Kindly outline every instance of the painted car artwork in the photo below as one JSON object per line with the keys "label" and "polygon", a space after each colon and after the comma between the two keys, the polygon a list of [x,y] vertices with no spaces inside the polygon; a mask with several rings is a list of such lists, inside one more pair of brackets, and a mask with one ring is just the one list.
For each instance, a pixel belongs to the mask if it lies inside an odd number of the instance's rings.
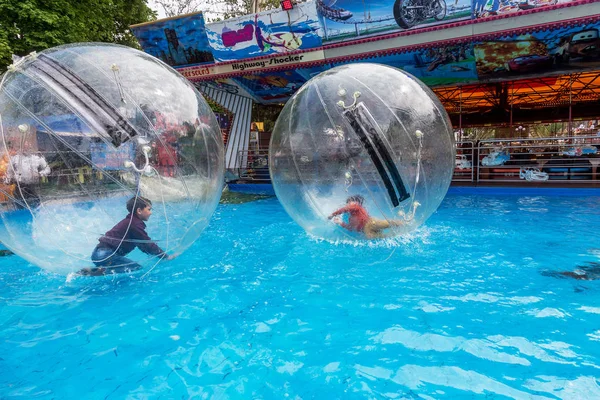
{"label": "painted car artwork", "polygon": [[564,54],[568,58],[562,57],[566,60],[579,57],[584,58],[598,57],[600,54],[600,45],[599,30],[596,28],[581,31],[573,34],[565,41],[566,45]]}
{"label": "painted car artwork", "polygon": [[496,40],[476,43],[474,48],[478,79],[496,78],[510,75],[551,73],[590,69],[600,67],[600,21],[590,24],[586,24],[543,30],[523,35],[515,35]]}
{"label": "painted car artwork", "polygon": [[176,18],[172,18],[147,24],[133,25],[131,29],[144,51],[172,66],[181,66],[214,62],[205,29],[203,14],[199,12]]}
{"label": "painted car artwork", "polygon": [[534,71],[540,68],[548,68],[552,66],[554,62],[554,60],[551,56],[547,55],[534,54],[530,55],[520,56],[515,58],[511,60],[506,63],[505,67],[508,72],[518,73],[523,72],[529,72]]}
{"label": "painted car artwork", "polygon": [[289,13],[272,10],[206,25],[206,31],[212,52],[217,62],[236,60],[272,54],[281,54],[293,51],[313,48],[321,46],[320,27],[314,2],[297,4]]}

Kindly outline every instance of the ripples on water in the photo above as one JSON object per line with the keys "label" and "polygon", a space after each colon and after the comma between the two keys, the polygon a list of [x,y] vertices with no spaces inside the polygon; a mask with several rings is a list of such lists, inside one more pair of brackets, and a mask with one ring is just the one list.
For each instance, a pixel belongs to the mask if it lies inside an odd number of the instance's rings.
{"label": "ripples on water", "polygon": [[16,257],[0,257],[0,398],[126,398],[308,398],[331,399],[370,398],[410,399],[457,398],[580,399],[600,398],[600,295],[600,282],[545,276],[600,261],[598,198],[524,197],[485,197],[448,195],[439,211],[418,231],[408,237],[377,245],[332,244],[309,237],[289,219],[274,198],[243,204],[221,204],[202,240],[175,261],[161,264],[149,274],[98,279],[81,277],[65,283],[65,278],[41,271]]}

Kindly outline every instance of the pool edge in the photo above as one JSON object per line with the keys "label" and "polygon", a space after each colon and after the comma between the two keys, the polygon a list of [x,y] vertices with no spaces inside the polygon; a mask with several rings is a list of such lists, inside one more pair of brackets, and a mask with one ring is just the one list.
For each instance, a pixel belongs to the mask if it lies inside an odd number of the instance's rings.
{"label": "pool edge", "polygon": [[[577,188],[537,187],[509,187],[487,186],[450,186],[447,193],[451,195],[511,195],[534,196],[600,196],[600,188]],[[260,183],[262,184],[254,183],[229,183],[227,186],[231,192],[260,195],[275,196],[275,193],[272,184]]]}

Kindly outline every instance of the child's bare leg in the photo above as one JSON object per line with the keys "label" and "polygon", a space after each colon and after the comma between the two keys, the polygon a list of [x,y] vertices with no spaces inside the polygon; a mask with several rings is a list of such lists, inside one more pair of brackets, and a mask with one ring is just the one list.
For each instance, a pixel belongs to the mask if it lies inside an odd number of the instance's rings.
{"label": "child's bare leg", "polygon": [[384,219],[371,218],[367,223],[364,228],[363,232],[368,239],[372,239],[383,238],[389,236],[384,234],[383,231],[392,227],[402,226],[404,222],[400,220],[393,220],[389,221]]}
{"label": "child's bare leg", "polygon": [[391,227],[390,221],[384,219],[380,219],[372,218],[367,225],[371,225],[372,229],[381,231],[382,230],[387,229]]}
{"label": "child's bare leg", "polygon": [[371,218],[366,224],[363,230],[365,236],[369,239],[384,238],[383,230],[388,228],[392,225],[386,220]]}

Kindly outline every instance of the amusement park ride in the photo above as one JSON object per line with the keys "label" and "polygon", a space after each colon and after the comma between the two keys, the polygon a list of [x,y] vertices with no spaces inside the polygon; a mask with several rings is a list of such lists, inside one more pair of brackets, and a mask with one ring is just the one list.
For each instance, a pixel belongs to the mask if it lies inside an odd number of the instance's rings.
{"label": "amusement park ride", "polygon": [[[489,127],[507,143],[472,143],[462,147],[455,167],[467,182],[498,182],[507,180],[538,181],[548,180],[557,183],[562,180],[595,182],[600,156],[583,147],[579,156],[575,144],[543,139],[546,151],[527,152],[527,138],[515,139],[519,133],[514,127],[519,125],[562,124],[572,137],[574,121],[597,120],[600,97],[600,1],[583,0],[316,0],[297,4],[278,21],[275,14],[261,15],[261,23],[254,14],[228,24],[231,28],[210,35],[211,41],[221,33],[223,45],[234,34],[254,31],[244,48],[262,50],[243,54],[240,43],[227,48],[226,58],[210,64],[184,65],[177,69],[205,94],[235,113],[227,152],[228,168],[238,168],[247,158],[251,106],[240,106],[241,102],[268,104],[282,104],[312,76],[335,66],[355,62],[374,62],[404,69],[431,87],[449,114],[455,129]],[[313,44],[293,47],[260,46],[280,34],[279,27],[287,28],[307,44],[311,34],[321,36]],[[585,143],[600,149],[600,139],[595,135]],[[497,146],[511,152],[512,158],[504,151],[493,152]],[[256,34],[256,27],[261,28],[264,38]],[[519,165],[526,157],[529,164]],[[560,158],[560,164],[551,158]]]}

